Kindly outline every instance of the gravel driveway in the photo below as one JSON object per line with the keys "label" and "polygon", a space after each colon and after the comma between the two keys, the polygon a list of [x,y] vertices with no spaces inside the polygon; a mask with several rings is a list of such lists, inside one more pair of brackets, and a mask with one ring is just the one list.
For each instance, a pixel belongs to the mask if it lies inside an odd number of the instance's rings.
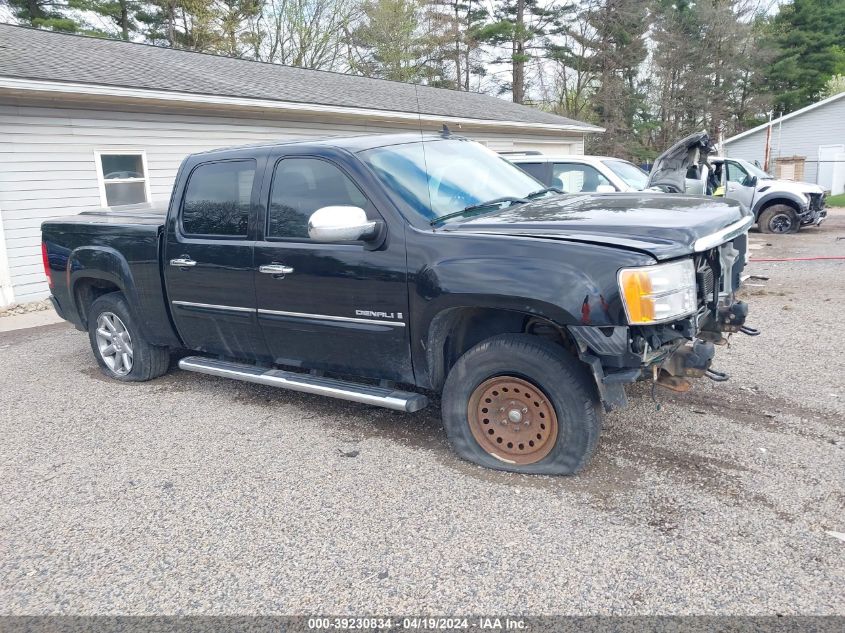
{"label": "gravel driveway", "polygon": [[[845,261],[751,264],[750,272],[770,280],[750,280],[746,290],[760,338],[734,337],[730,349],[719,349],[717,368],[733,375],[725,385],[702,380],[684,397],[658,390],[659,410],[642,385],[629,389],[631,407],[608,416],[597,456],[585,472],[572,478],[527,477],[488,471],[458,460],[450,451],[435,408],[411,415],[180,372],[144,384],[126,385],[107,380],[98,372],[85,335],[64,324],[0,334],[0,613],[35,614],[269,613],[760,614],[845,614],[845,542],[827,532],[845,533]],[[824,227],[782,237],[754,235],[753,257],[845,255],[845,212],[839,212]]]}

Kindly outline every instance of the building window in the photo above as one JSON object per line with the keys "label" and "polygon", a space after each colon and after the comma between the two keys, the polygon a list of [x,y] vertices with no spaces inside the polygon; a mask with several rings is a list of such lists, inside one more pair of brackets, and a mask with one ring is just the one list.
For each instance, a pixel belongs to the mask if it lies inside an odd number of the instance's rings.
{"label": "building window", "polygon": [[125,152],[95,152],[102,206],[110,207],[150,202],[149,186],[145,152],[123,151]]}

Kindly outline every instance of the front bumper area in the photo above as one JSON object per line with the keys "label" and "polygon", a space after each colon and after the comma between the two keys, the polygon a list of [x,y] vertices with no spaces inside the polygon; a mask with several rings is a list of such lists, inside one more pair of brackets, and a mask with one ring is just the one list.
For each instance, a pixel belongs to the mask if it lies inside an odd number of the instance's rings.
{"label": "front bumper area", "polygon": [[823,222],[827,215],[827,210],[825,206],[825,198],[824,194],[810,194],[810,201],[806,210],[799,214],[800,222],[801,226],[818,226]]}
{"label": "front bumper area", "polygon": [[579,358],[591,368],[601,399],[608,410],[624,406],[627,401],[622,385],[640,380],[654,380],[658,385],[685,392],[691,385],[688,379],[705,376],[720,381],[728,379],[726,375],[712,369],[715,347],[727,343],[725,336],[735,333],[754,335],[760,333],[745,325],[748,314],[748,305],[737,300],[735,294],[740,285],[748,251],[747,232],[694,254],[698,307],[695,313],[668,323],[645,325],[613,326],[571,326],[567,329],[573,339]]}
{"label": "front bumper area", "polygon": [[712,369],[717,346],[726,344],[723,334],[741,332],[752,335],[758,333],[744,324],[748,313],[748,305],[741,301],[729,301],[714,312],[699,314],[672,323],[652,326],[615,326],[609,327],[587,326],[575,326],[568,328],[577,346],[578,356],[591,368],[603,406],[608,410],[625,407],[628,401],[622,385],[643,380],[654,380],[658,384],[677,391],[687,391],[690,387],[689,378],[709,377],[718,381],[727,380],[726,375]]}

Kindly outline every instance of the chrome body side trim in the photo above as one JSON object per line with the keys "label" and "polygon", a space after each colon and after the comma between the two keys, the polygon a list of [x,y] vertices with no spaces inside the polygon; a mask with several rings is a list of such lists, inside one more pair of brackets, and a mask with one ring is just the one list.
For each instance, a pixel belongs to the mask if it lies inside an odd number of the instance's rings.
{"label": "chrome body side trim", "polygon": [[302,374],[276,369],[268,369],[251,365],[195,356],[181,359],[178,364],[181,369],[211,375],[282,388],[290,390],[326,396],[408,412],[416,412],[428,405],[428,398],[420,393],[400,391],[390,388],[360,384],[338,379]]}
{"label": "chrome body side trim", "polygon": [[694,252],[700,252],[705,251],[720,245],[727,241],[731,240],[745,232],[749,229],[754,222],[754,216],[748,216],[712,234],[700,238],[695,241],[693,246]]}
{"label": "chrome body side trim", "polygon": [[258,309],[258,314],[296,317],[308,319],[336,321],[365,324],[378,325],[385,325],[397,327],[405,327],[407,323],[400,321],[396,321],[358,318],[293,312],[262,309]]}
{"label": "chrome body side trim", "polygon": [[199,303],[184,301],[173,300],[171,303],[178,306],[202,308],[240,312],[255,312],[255,309],[246,307]]}

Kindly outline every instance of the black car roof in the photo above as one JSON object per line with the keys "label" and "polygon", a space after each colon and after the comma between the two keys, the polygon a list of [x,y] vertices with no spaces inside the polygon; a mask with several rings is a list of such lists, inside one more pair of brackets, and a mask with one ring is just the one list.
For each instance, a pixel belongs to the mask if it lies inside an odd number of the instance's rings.
{"label": "black car roof", "polygon": [[361,135],[344,137],[318,137],[305,139],[273,141],[211,150],[195,154],[193,156],[209,156],[222,157],[229,153],[236,154],[243,156],[245,152],[251,149],[259,150],[276,147],[295,146],[305,148],[312,146],[316,148],[339,148],[355,153],[375,148],[423,141],[428,142],[433,142],[445,140],[458,140],[467,141],[467,138],[450,134],[442,134],[420,133],[378,134]]}

